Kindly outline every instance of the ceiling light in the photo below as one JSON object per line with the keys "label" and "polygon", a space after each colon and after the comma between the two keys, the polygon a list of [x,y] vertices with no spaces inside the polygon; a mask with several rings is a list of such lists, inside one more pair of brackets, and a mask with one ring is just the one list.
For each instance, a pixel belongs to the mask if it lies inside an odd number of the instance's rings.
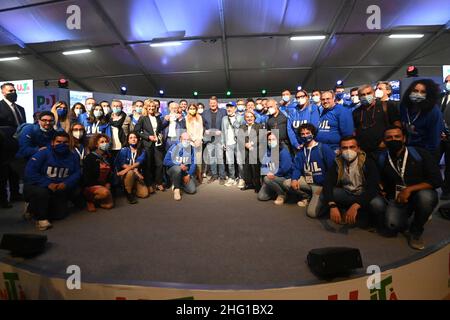
{"label": "ceiling light", "polygon": [[81,50],[65,51],[61,54],[66,55],[72,55],[88,53],[92,52],[92,50],[90,49],[81,49]]}
{"label": "ceiling light", "polygon": [[175,46],[179,46],[183,44],[180,42],[176,42],[176,41],[174,42],[163,42],[151,43],[150,46],[153,47],[162,47]]}
{"label": "ceiling light", "polygon": [[0,58],[0,61],[11,61],[18,60],[21,58],[17,57],[6,57],[4,58]]}
{"label": "ceiling light", "polygon": [[326,36],[324,35],[320,35],[316,36],[292,36],[291,35],[290,40],[294,41],[305,40],[322,40],[326,38]]}
{"label": "ceiling light", "polygon": [[421,38],[425,35],[423,34],[393,34],[389,35],[389,38],[394,39],[412,39]]}

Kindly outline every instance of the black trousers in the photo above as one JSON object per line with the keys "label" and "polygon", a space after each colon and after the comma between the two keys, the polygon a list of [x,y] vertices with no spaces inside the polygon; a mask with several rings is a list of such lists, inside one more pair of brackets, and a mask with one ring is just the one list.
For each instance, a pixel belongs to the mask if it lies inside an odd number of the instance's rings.
{"label": "black trousers", "polygon": [[69,214],[68,204],[68,200],[77,196],[76,191],[69,189],[54,192],[46,188],[28,184],[24,186],[24,195],[25,201],[29,202],[28,211],[38,220],[57,220],[64,219]]}
{"label": "black trousers", "polygon": [[444,179],[444,183],[442,187],[443,194],[444,193],[450,193],[450,141],[446,140],[442,140],[444,141],[441,141],[440,150],[440,156],[442,157],[443,154],[445,154],[445,164]]}
{"label": "black trousers", "polygon": [[260,190],[261,186],[261,185],[260,164],[245,164],[243,165],[244,173],[244,180],[246,185],[250,185],[255,187],[255,188]]}
{"label": "black trousers", "polygon": [[18,173],[14,171],[10,163],[5,163],[1,165],[0,172],[0,203],[4,203],[8,202],[8,195],[7,190],[8,182],[9,180],[9,187],[10,195],[19,194],[19,177]]}
{"label": "black trousers", "polygon": [[154,184],[161,185],[163,182],[163,171],[164,147],[157,147],[153,146],[145,148],[147,155],[146,162],[144,170],[144,181],[147,186],[151,186]]}

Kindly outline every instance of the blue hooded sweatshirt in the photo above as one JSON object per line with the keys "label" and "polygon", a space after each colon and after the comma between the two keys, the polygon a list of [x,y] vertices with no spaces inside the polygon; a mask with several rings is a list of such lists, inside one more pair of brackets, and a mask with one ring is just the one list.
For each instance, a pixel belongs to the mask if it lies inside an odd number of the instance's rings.
{"label": "blue hooded sweatshirt", "polygon": [[28,159],[37,152],[38,152],[40,148],[49,146],[56,132],[53,128],[46,132],[41,130],[39,124],[35,124],[31,125],[27,125],[23,130],[19,137],[19,149],[16,155],[16,158],[21,158]]}
{"label": "blue hooded sweatshirt", "polygon": [[[123,165],[127,165],[131,164],[132,156],[131,148],[129,147],[123,147],[120,151],[116,157],[115,162],[115,166],[117,171],[121,171],[123,169]],[[137,158],[136,156],[135,162],[140,164],[142,165],[145,161],[146,157],[146,153],[143,149],[142,152]]]}
{"label": "blue hooded sweatshirt", "polygon": [[352,114],[351,110],[348,109],[341,105],[337,104],[331,109],[327,109],[323,108],[322,112],[320,114],[317,138],[315,139],[317,142],[321,142],[330,146],[334,150],[338,149],[341,138],[348,136],[352,136],[354,132],[354,126]]}
{"label": "blue hooded sweatshirt", "polygon": [[283,146],[279,151],[279,159],[275,159],[272,156],[272,149],[268,148],[268,149],[261,162],[261,175],[266,175],[270,172],[274,173],[278,177],[283,177],[289,179],[291,175],[292,169],[292,158],[287,148]]}
{"label": "blue hooded sweatshirt", "polygon": [[170,169],[173,166],[179,166],[182,164],[186,165],[188,168],[187,174],[193,176],[195,172],[196,168],[195,159],[195,148],[191,147],[187,149],[183,148],[181,142],[176,144],[172,145],[166,154],[163,163],[163,165]]}
{"label": "blue hooded sweatshirt", "polygon": [[288,132],[289,139],[293,147],[298,148],[301,144],[300,134],[298,133],[298,129],[302,124],[309,123],[313,124],[317,129],[319,122],[319,108],[315,104],[310,104],[301,109],[297,107],[291,110],[289,115],[287,124]]}

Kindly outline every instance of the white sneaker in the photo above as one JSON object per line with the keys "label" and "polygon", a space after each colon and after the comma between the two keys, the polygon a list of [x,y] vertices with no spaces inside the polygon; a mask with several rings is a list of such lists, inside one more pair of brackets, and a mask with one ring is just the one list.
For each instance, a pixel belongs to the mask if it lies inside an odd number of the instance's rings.
{"label": "white sneaker", "polygon": [[174,200],[178,201],[182,200],[181,199],[180,189],[176,188],[178,189],[174,189]]}
{"label": "white sneaker", "polygon": [[43,231],[47,230],[51,228],[52,228],[52,226],[48,220],[40,220],[36,222],[36,226],[38,230]]}
{"label": "white sneaker", "polygon": [[237,186],[239,181],[238,177],[237,179],[233,180],[233,186]]}
{"label": "white sneaker", "polygon": [[244,188],[245,184],[245,181],[243,179],[239,179],[238,186],[239,190],[240,189]]}
{"label": "white sneaker", "polygon": [[228,179],[224,185],[228,187],[232,186],[234,184],[235,180],[231,178],[228,178]]}
{"label": "white sneaker", "polygon": [[278,196],[274,202],[275,205],[283,205],[285,201],[285,198],[282,196]]}
{"label": "white sneaker", "polygon": [[307,207],[309,203],[309,200],[305,199],[302,200],[297,202],[297,205],[300,207]]}

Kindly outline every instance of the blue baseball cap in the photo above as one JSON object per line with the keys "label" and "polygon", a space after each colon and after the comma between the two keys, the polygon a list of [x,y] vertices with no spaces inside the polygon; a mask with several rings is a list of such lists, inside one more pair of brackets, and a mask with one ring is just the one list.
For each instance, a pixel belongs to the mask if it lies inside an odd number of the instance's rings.
{"label": "blue baseball cap", "polygon": [[226,103],[226,107],[227,107],[231,106],[236,107],[236,103],[231,101]]}

